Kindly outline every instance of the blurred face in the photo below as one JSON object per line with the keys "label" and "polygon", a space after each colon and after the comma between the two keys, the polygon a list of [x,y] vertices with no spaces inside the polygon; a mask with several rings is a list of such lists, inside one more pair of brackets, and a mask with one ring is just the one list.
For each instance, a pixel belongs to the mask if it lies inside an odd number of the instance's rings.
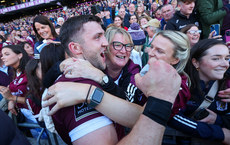
{"label": "blurred face", "polygon": [[104,53],[108,44],[108,43],[104,35],[104,31],[101,26],[101,25],[95,22],[88,22],[84,24],[83,27],[84,33],[83,31],[82,37],[84,42],[81,43],[82,51],[83,51],[82,54],[83,58],[87,60],[95,67],[101,70],[104,70],[106,66],[105,63],[105,57]]}
{"label": "blurred face", "polygon": [[188,15],[192,14],[193,10],[195,6],[195,2],[187,3],[189,2],[182,3],[184,2],[180,2],[179,4],[180,6],[180,10],[181,14],[185,15],[186,16],[190,16]]}
{"label": "blurred face", "polygon": [[61,18],[58,22],[59,25],[62,26],[64,22]]}
{"label": "blurred face", "polygon": [[194,59],[194,58],[192,59],[193,65],[197,68],[199,68],[199,75],[200,79],[206,82],[210,81],[211,80],[219,80],[223,78],[224,74],[228,68],[229,66],[229,52],[228,48],[224,45],[218,44],[206,50],[207,54],[201,58],[201,59],[199,62]]}
{"label": "blurred face", "polygon": [[157,8],[158,7],[156,2],[153,2],[151,6],[153,11],[155,11]]}
{"label": "blurred face", "polygon": [[162,13],[161,11],[162,16],[166,22],[173,17],[174,11],[173,7],[170,5],[166,5],[168,6],[164,6],[162,9]]}
{"label": "blurred face", "polygon": [[125,9],[124,8],[120,8],[119,10],[119,14],[123,19],[125,16]]}
{"label": "blurred face", "polygon": [[160,19],[161,19],[161,11],[159,10],[158,9],[155,13],[155,18]]}
{"label": "blurred face", "polygon": [[51,27],[50,29],[49,25],[44,25],[37,22],[35,22],[35,27],[37,31],[38,34],[44,39],[52,39],[53,37],[52,33],[51,32]]}
{"label": "blurred face", "polygon": [[21,35],[23,38],[27,38],[28,37],[28,33],[27,32],[23,30],[22,32],[21,30]]}
{"label": "blurred face", "polygon": [[141,27],[149,22],[148,21],[146,18],[142,18],[140,21],[140,23]]}
{"label": "blurred face", "polygon": [[18,36],[22,34],[21,33],[20,31],[16,31],[16,35]]}
{"label": "blurred face", "polygon": [[190,45],[193,46],[199,41],[200,35],[200,30],[195,26],[191,27],[187,32],[187,35],[190,41]]}
{"label": "blurred face", "polygon": [[151,47],[147,50],[148,52],[149,58],[155,58],[157,60],[163,60],[168,63],[172,65],[176,64],[180,61],[178,59],[173,57],[174,51],[174,45],[169,39],[164,37],[160,35],[158,35],[153,41],[151,44]]}
{"label": "blurred face", "polygon": [[117,27],[121,27],[122,22],[120,18],[119,17],[115,17],[114,22],[114,23]]}
{"label": "blurred face", "polygon": [[33,47],[26,43],[24,46],[25,51],[26,51],[29,56],[33,56],[34,52],[34,51]]}
{"label": "blurred face", "polygon": [[22,54],[21,53],[19,54],[14,53],[10,48],[3,48],[2,51],[2,56],[1,58],[4,63],[6,66],[10,66],[16,69],[17,69],[20,63],[20,59],[22,58]]}
{"label": "blurred face", "polygon": [[132,15],[130,18],[130,22],[129,20],[130,24],[135,23],[137,23],[137,19],[135,15]]}
{"label": "blurred face", "polygon": [[[130,55],[131,52],[125,50],[129,48],[125,48],[122,44],[126,45],[131,43],[126,37],[119,33],[117,35],[116,33],[112,41],[109,46],[110,53],[107,53],[106,62],[107,66],[110,70],[110,68],[122,69],[127,63],[129,59]],[[113,42],[119,42],[114,44],[113,46]]]}
{"label": "blurred face", "polygon": [[130,4],[129,7],[129,12],[134,13],[135,11],[135,5],[134,4]]}

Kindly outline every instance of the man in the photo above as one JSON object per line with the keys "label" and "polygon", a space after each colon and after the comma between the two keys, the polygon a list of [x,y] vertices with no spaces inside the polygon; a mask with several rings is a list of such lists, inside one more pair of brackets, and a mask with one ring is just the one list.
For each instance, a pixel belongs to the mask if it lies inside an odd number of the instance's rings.
{"label": "man", "polygon": [[[175,69],[170,65],[162,61],[156,61],[153,57],[149,61],[150,68],[148,72],[142,77],[138,73],[135,77],[136,84],[146,96],[148,96],[147,104],[144,111],[142,109],[139,111],[144,113],[139,116],[137,116],[137,120],[131,132],[116,145],[160,145],[162,140],[163,135],[165,128],[164,126],[169,118],[166,114],[170,115],[172,103],[173,103],[179,90],[181,80]],[[55,109],[50,110],[52,111],[57,110],[64,107],[65,101],[66,99],[63,100],[62,97],[59,97],[63,92],[68,93],[69,96],[77,96],[80,94],[85,96],[88,90],[86,91],[77,84],[69,82],[60,82],[49,88],[49,94],[43,99],[49,101],[46,101],[46,106],[56,102]],[[119,98],[109,94],[105,92],[101,103],[95,107],[99,110],[104,107],[114,105],[113,99],[119,99]],[[120,99],[121,105],[126,105],[123,103],[129,103],[132,105],[136,104],[128,102]],[[79,88],[80,87],[82,91],[76,95],[75,88]],[[132,111],[131,107],[124,111],[124,115],[126,115],[128,110]],[[160,116],[159,110],[161,110],[160,112],[164,113],[164,115]],[[159,98],[154,101],[152,96]],[[92,92],[88,95],[91,95],[93,91],[89,91]],[[146,113],[147,110],[151,112]],[[133,121],[132,119],[127,122]],[[173,87],[167,87],[171,85]],[[107,145],[113,145],[108,143]],[[154,112],[157,111],[158,113]]]}
{"label": "man", "polygon": [[161,9],[162,20],[161,21],[161,30],[164,30],[165,25],[173,16],[175,12],[175,10],[171,4],[165,4],[167,5],[163,5]]}
{"label": "man", "polygon": [[62,17],[58,17],[57,22],[57,26],[62,26],[64,22],[64,18]]}
{"label": "man", "polygon": [[118,12],[118,16],[119,14],[124,20],[126,13],[125,8],[120,8]]}
{"label": "man", "polygon": [[135,4],[131,3],[130,2],[129,8],[129,12],[125,15],[124,20],[124,26],[128,28],[130,27],[130,21],[129,23],[130,17],[131,16],[135,14]]}
{"label": "man", "polygon": [[146,37],[146,41],[142,49],[143,54],[142,55],[141,60],[142,58],[142,66],[145,66],[147,64],[148,60],[149,56],[148,58],[148,53],[146,51],[147,48],[151,46],[151,44],[155,37],[157,33],[160,26],[160,21],[157,20],[157,19],[153,19],[151,20],[145,25],[143,25],[144,30],[146,31],[148,35]]}
{"label": "man", "polygon": [[[117,135],[111,120],[106,117],[91,107],[87,107],[87,103],[82,103],[75,106],[64,108],[52,116],[54,122],[55,128],[64,141],[68,144],[92,144],[96,145],[107,144],[115,144],[117,141]],[[85,59],[89,61],[93,66],[101,70],[104,70],[106,66],[105,63],[105,56],[104,54],[108,45],[108,43],[104,35],[104,31],[100,25],[101,21],[100,17],[89,15],[82,15],[84,16],[73,17],[68,19],[63,25],[61,29],[60,34],[61,44],[64,46],[65,50],[69,57],[74,57],[80,59]],[[93,81],[81,78],[67,79],[63,74],[56,82],[67,81],[78,82],[90,84],[98,86],[100,85]]]}
{"label": "man", "polygon": [[194,14],[193,12],[195,5],[195,0],[178,0],[178,7],[180,7],[180,11],[177,11],[171,19],[167,22],[165,30],[174,30],[179,31],[183,28],[189,24],[197,24],[195,25],[199,26],[198,20],[196,19]]}

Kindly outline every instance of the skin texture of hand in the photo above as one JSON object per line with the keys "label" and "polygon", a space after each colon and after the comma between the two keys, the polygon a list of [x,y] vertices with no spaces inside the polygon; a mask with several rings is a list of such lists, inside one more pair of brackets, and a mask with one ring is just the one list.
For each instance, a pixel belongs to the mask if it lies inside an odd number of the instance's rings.
{"label": "skin texture of hand", "polygon": [[13,98],[13,94],[12,96],[10,89],[9,91],[9,87],[0,86],[0,92],[4,98],[8,100],[12,100]]}
{"label": "skin texture of hand", "polygon": [[205,122],[209,124],[214,124],[216,120],[217,116],[218,115],[214,112],[208,109],[206,109],[209,113],[209,115],[203,119],[199,121],[204,122]]}
{"label": "skin texture of hand", "polygon": [[222,128],[222,129],[224,133],[224,138],[225,136],[223,143],[226,145],[230,145],[230,130],[225,128]]}
{"label": "skin texture of hand", "polygon": [[221,99],[221,101],[226,102],[230,102],[230,88],[227,88],[229,89],[219,91],[218,93],[218,97],[222,98]]}
{"label": "skin texture of hand", "polygon": [[[88,90],[86,90],[84,89],[87,84],[83,84],[79,85],[77,83],[69,82],[60,82],[52,86],[48,89],[49,94],[48,92],[46,95],[43,99],[43,101],[45,101],[42,105],[42,107],[46,107],[55,103],[56,103],[55,105],[50,111],[48,115],[52,115],[58,111],[60,109],[68,106],[72,106],[83,102],[85,101],[85,93],[86,95]],[[79,93],[76,93],[76,87],[80,90],[83,90],[81,91],[77,91]],[[65,99],[67,98],[62,96],[68,96],[68,99]],[[92,88],[91,90],[93,90]],[[76,97],[77,96],[79,97]],[[81,97],[83,98],[80,98]],[[72,101],[73,100],[75,101]]]}
{"label": "skin texture of hand", "polygon": [[104,75],[104,73],[100,70],[94,67],[89,61],[81,59],[72,58],[68,58],[60,64],[60,70],[64,73],[66,78],[79,78],[79,77],[93,80],[99,83],[100,83],[102,78]]}
{"label": "skin texture of hand", "polygon": [[17,115],[17,112],[15,108],[15,104],[14,101],[9,101],[8,104],[8,109],[12,114]]}
{"label": "skin texture of hand", "polygon": [[222,35],[213,36],[213,35],[215,32],[216,31],[212,31],[209,35],[208,39],[213,39],[222,40]]}
{"label": "skin texture of hand", "polygon": [[174,68],[170,65],[163,61],[159,60],[156,61],[154,58],[151,58],[148,62],[149,66],[150,64],[149,71],[142,77],[141,78],[140,74],[135,75],[135,79],[137,87],[146,95],[144,96],[153,96],[158,98],[164,100],[168,101],[172,103],[174,102],[177,95],[178,94],[181,83],[181,78]]}

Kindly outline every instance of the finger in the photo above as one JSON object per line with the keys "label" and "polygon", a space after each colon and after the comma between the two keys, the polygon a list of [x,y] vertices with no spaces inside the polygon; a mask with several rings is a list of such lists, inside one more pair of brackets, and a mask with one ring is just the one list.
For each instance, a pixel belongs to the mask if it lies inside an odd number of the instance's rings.
{"label": "finger", "polygon": [[57,104],[55,105],[54,106],[48,113],[49,116],[53,115],[60,109]]}
{"label": "finger", "polygon": [[229,103],[227,102],[230,102],[230,99],[221,99],[221,101]]}
{"label": "finger", "polygon": [[53,97],[47,100],[42,102],[42,107],[44,107],[42,108],[47,107],[57,102],[55,98],[56,97]]}
{"label": "finger", "polygon": [[49,99],[53,96],[54,92],[53,94],[55,87],[56,84],[52,86],[47,90],[46,89],[44,93],[46,93],[46,95],[41,99],[44,101]]}

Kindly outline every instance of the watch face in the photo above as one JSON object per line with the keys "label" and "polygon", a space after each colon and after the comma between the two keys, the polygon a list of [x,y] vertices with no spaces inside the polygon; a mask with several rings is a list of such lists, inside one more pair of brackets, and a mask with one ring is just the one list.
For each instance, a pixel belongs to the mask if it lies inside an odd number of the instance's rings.
{"label": "watch face", "polygon": [[100,103],[102,99],[102,98],[104,95],[104,93],[101,89],[97,88],[96,88],[93,95],[93,99],[92,97],[93,101],[94,101],[98,103]]}
{"label": "watch face", "polygon": [[109,79],[107,75],[106,75],[104,76],[103,77],[103,81],[105,84],[109,82]]}

